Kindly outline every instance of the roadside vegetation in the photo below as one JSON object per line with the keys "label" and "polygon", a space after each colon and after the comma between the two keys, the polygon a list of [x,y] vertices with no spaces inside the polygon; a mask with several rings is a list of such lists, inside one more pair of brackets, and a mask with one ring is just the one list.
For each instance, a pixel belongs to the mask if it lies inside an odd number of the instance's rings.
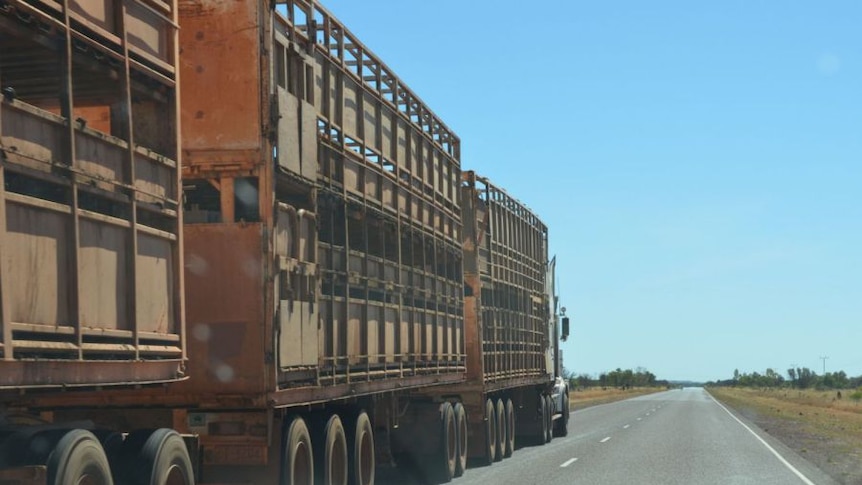
{"label": "roadside vegetation", "polygon": [[[733,378],[708,383],[707,385],[728,387],[767,388],[788,388],[826,390],[852,390],[851,393],[862,390],[862,376],[850,377],[844,371],[832,372],[819,375],[807,367],[801,368],[791,368],[787,370],[787,378],[769,367],[763,374],[757,372],[747,373],[740,373],[738,369],[734,371]],[[858,393],[856,400],[862,399],[862,393]]]}
{"label": "roadside vegetation", "polygon": [[770,369],[762,374],[755,372],[748,374],[735,371],[732,379],[708,383],[708,390],[716,398],[731,407],[823,470],[841,483],[853,484],[862,483],[862,398],[862,377],[849,377],[842,371],[820,375],[806,368],[788,370],[786,378]]}
{"label": "roadside vegetation", "polygon": [[588,374],[576,374],[564,372],[569,381],[570,395],[570,405],[572,410],[613,402],[668,389],[672,385],[664,380],[658,380],[654,374],[641,367],[634,370],[618,368],[612,371],[604,372],[595,377]]}

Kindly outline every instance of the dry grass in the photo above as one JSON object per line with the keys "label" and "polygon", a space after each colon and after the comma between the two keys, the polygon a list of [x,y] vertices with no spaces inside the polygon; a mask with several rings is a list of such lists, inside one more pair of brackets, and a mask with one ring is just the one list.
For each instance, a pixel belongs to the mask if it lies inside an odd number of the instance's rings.
{"label": "dry grass", "polygon": [[592,406],[623,400],[642,395],[664,391],[664,388],[633,388],[625,390],[614,388],[588,388],[583,390],[572,390],[569,395],[570,401],[570,408],[573,410],[581,409]]}
{"label": "dry grass", "polygon": [[782,389],[762,389],[721,388],[709,390],[714,396],[734,406],[743,404],[753,406],[762,414],[789,419],[831,437],[857,434],[856,438],[862,443],[862,404],[848,398],[850,391],[848,391],[838,400],[836,391],[794,390]]}
{"label": "dry grass", "polygon": [[862,405],[849,398],[853,391],[842,392],[842,399],[837,399],[837,391],[827,391],[772,389],[712,388],[708,391],[716,398],[735,409],[770,434],[774,436],[802,455],[841,483],[854,484],[862,483]]}

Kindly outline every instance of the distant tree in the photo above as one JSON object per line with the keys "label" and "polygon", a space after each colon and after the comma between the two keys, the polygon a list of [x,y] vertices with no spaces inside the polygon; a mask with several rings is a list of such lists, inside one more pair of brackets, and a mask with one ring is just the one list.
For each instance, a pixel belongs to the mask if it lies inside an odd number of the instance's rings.
{"label": "distant tree", "polygon": [[583,373],[573,378],[574,383],[573,387],[584,388],[595,386],[596,382],[589,374]]}
{"label": "distant tree", "polygon": [[609,378],[608,373],[601,373],[599,376],[599,383],[601,387],[607,387],[609,384]]}
{"label": "distant tree", "polygon": [[806,367],[802,368],[797,368],[797,387],[802,389],[814,387],[817,383],[818,377],[816,373],[810,369]]}
{"label": "distant tree", "polygon": [[833,373],[825,373],[820,379],[817,386],[824,389],[846,389],[849,385],[849,379],[844,371],[840,371]]}

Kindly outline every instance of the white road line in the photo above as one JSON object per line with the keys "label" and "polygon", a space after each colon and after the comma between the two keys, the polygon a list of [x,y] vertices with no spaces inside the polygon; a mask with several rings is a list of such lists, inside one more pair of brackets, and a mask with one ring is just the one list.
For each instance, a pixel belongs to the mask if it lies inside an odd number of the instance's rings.
{"label": "white road line", "polygon": [[559,466],[564,468],[567,467],[578,460],[578,458],[571,458]]}
{"label": "white road line", "polygon": [[628,424],[627,424],[623,426],[623,429],[627,429],[631,426]]}
{"label": "white road line", "polygon": [[708,394],[712,400],[759,441],[783,464],[792,472],[804,483],[807,485],[816,485],[792,465],[761,437],[732,413],[723,405],[710,394]]}
{"label": "white road line", "polygon": [[643,419],[639,417],[638,416],[637,421],[641,421]]}
{"label": "white road line", "polygon": [[610,437],[606,437],[600,441],[600,443],[604,443],[610,440],[612,438]]}

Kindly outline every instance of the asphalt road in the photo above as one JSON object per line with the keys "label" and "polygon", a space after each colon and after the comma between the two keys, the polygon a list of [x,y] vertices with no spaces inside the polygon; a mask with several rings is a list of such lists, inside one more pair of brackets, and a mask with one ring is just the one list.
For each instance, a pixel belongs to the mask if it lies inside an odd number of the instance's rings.
{"label": "asphalt road", "polygon": [[539,484],[544,485],[599,484],[714,485],[718,484],[833,485],[837,483],[801,457],[750,423],[735,415],[718,403],[703,389],[694,388],[665,392],[572,412],[568,437],[554,439],[550,444],[520,448],[511,458],[491,466],[468,469],[463,476],[452,481],[453,485],[480,485]]}

